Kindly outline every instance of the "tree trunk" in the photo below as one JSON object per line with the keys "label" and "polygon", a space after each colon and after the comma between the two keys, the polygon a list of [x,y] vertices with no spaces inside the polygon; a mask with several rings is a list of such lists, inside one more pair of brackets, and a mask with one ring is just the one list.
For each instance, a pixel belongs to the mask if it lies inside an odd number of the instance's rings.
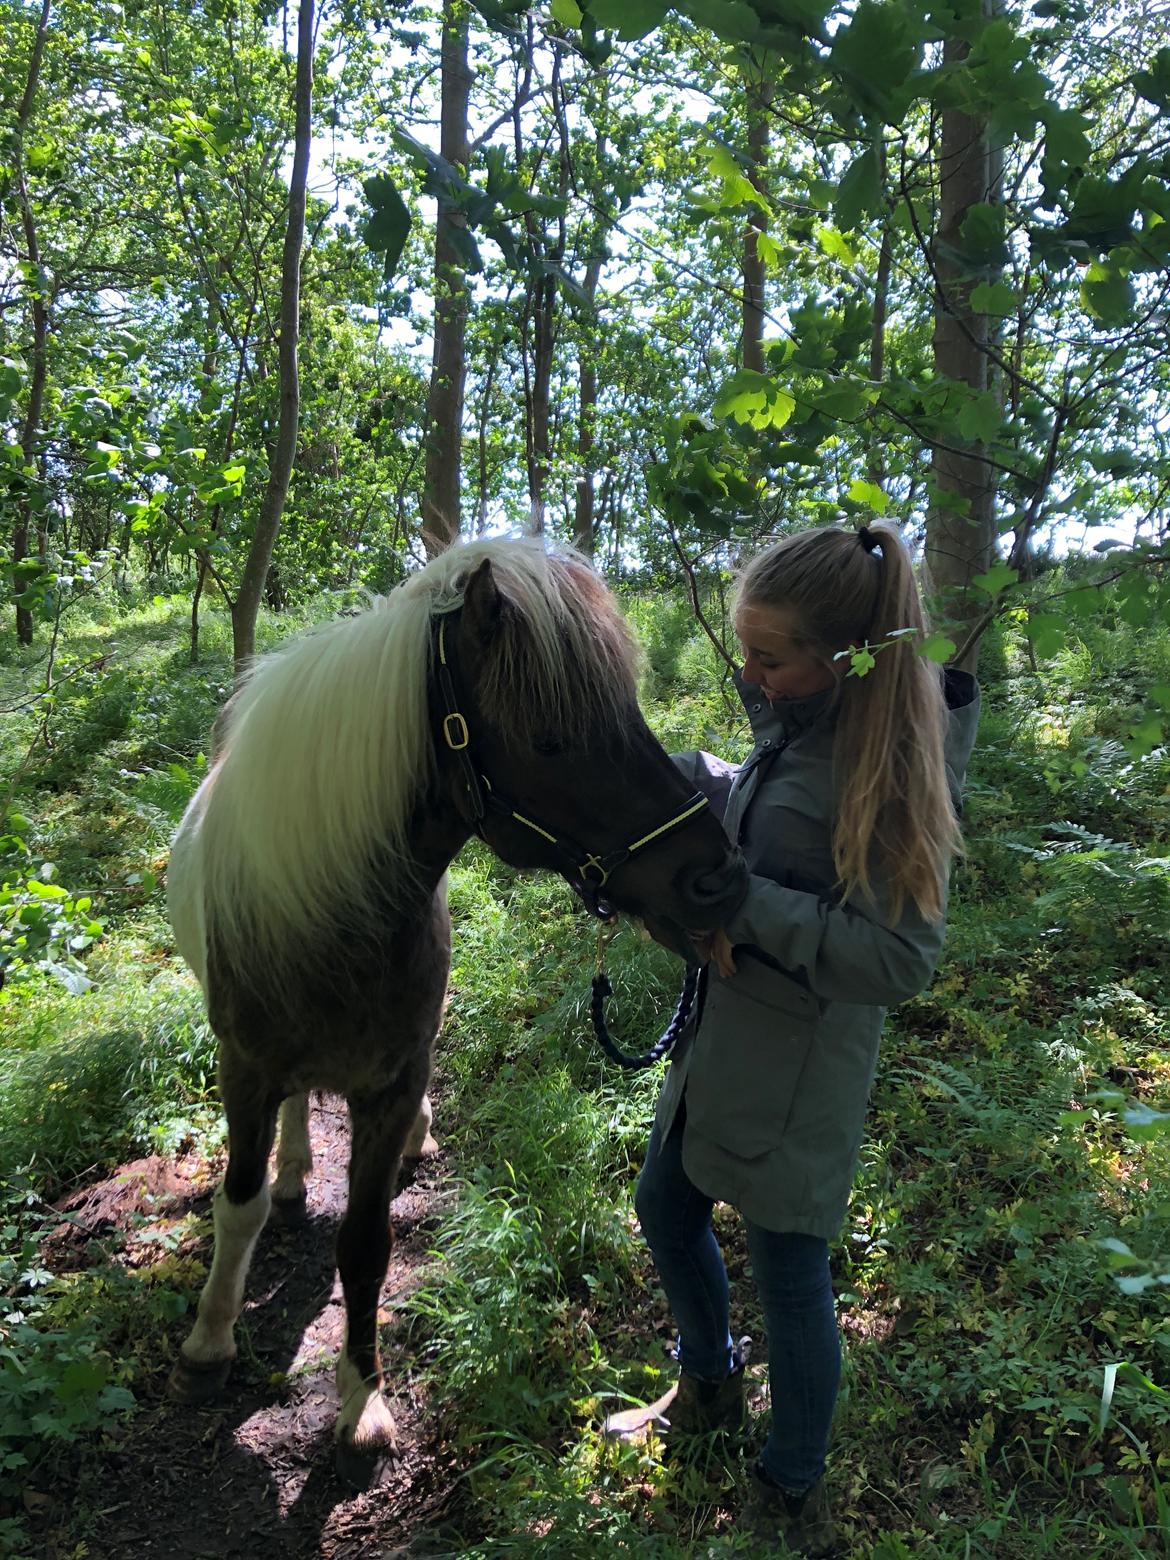
{"label": "tree trunk", "polygon": [[[24,142],[39,81],[48,28],[51,0],[43,0],[30,58],[24,91],[19,105],[13,144],[16,192],[30,278],[32,329],[31,373],[26,411],[21,430],[23,476],[21,490],[17,499],[12,551],[13,566],[19,565],[28,557],[34,510],[33,493],[40,474],[39,446],[47,369],[48,311],[45,298],[46,280],[42,273],[37,228],[25,177]],[[16,605],[16,632],[19,643],[27,645],[33,642],[33,615],[26,606]],[[20,575],[16,574],[17,592],[21,589]]]}
{"label": "tree trunk", "polygon": [[[934,368],[939,379],[957,381],[980,393],[994,388],[988,315],[972,310],[969,294],[980,279],[953,256],[962,254],[964,243],[960,229],[970,207],[998,198],[997,159],[992,156],[986,122],[957,110],[943,110],[940,162],[939,221],[933,248],[937,281],[934,335]],[[956,433],[934,448],[932,463],[933,493],[927,520],[926,562],[940,614],[949,624],[970,625],[983,609],[971,590],[971,579],[991,567],[996,539],[994,467],[985,459],[983,444],[964,440]],[[949,40],[944,47],[944,63],[958,65],[971,48],[964,40]],[[974,670],[979,646],[975,641],[963,656],[963,669]]]}
{"label": "tree trunk", "polygon": [[[466,224],[462,212],[446,210],[440,201],[437,217],[435,244],[435,311],[433,362],[426,417],[422,539],[428,558],[444,551],[460,535],[461,449],[466,360],[465,343],[468,296],[458,253],[449,236],[453,226]],[[468,61],[468,17],[463,0],[444,0],[441,63],[441,105],[440,154],[451,163],[465,169],[469,160],[468,111],[471,77]]]}
{"label": "tree trunk", "polygon": [[[882,385],[885,369],[885,338],[892,267],[892,237],[890,216],[883,208],[881,237],[874,292],[874,304],[870,346],[869,379],[874,386]],[[871,422],[867,453],[867,478],[880,487],[885,477],[885,446],[882,437],[876,434]],[[884,144],[879,135],[877,149],[881,186],[884,192],[886,177],[886,157]]]}
{"label": "tree trunk", "polygon": [[[594,454],[596,409],[597,401],[597,373],[594,355],[596,331],[594,321],[590,331],[591,339],[582,340],[579,358],[580,391],[579,396],[577,452],[578,473],[576,483],[574,526],[574,546],[587,556],[593,556],[595,535]],[[591,310],[595,306],[596,294],[603,258],[598,254],[591,258],[588,264],[583,288]]]}
{"label": "tree trunk", "polygon": [[300,263],[304,236],[307,181],[312,133],[314,0],[301,0],[299,12],[295,96],[295,138],[282,266],[279,354],[279,415],[277,437],[271,460],[269,478],[238,594],[231,611],[236,682],[241,679],[254,652],[257,615],[290,484],[297,444],[299,413],[298,341],[300,318]]}
{"label": "tree trunk", "polygon": [[[765,310],[765,284],[766,268],[758,248],[758,231],[766,226],[767,218],[763,209],[756,208],[745,230],[743,244],[743,290],[741,336],[741,360],[743,368],[762,373],[765,367],[763,349]],[[772,82],[753,80],[745,74],[745,83],[748,120],[749,178],[756,189],[763,193],[769,138],[769,109],[773,94]]]}
{"label": "tree trunk", "polygon": [[[554,275],[537,271],[536,280],[531,284],[533,359],[531,380],[527,402],[527,469],[530,500],[529,530],[536,535],[544,533],[546,504],[545,492],[551,461],[551,384],[557,328],[557,287]],[[560,268],[564,261],[567,238],[565,215],[559,216],[556,234],[551,246],[536,214],[528,211],[526,218],[530,255],[535,269],[538,261]],[[560,52],[554,52],[550,91],[559,131],[558,194],[565,201],[570,186],[570,155],[568,127],[561,98],[560,73]],[[517,163],[519,168],[521,147],[517,141]]]}
{"label": "tree trunk", "polygon": [[545,527],[545,489],[550,463],[550,395],[556,323],[556,287],[552,277],[542,277],[533,288],[533,363],[530,393],[528,399],[528,480],[530,499],[529,531],[535,535],[543,534]]}

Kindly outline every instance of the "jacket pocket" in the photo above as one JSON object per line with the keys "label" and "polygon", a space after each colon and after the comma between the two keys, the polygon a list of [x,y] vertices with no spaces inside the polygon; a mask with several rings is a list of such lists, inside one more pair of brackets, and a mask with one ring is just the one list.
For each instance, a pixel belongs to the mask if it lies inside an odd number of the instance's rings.
{"label": "jacket pocket", "polygon": [[693,1045],[686,1085],[687,1121],[701,1134],[741,1157],[752,1157],[779,1145],[784,1136],[802,1074],[815,1038],[820,1014],[817,999],[790,977],[744,955],[744,949],[736,949],[737,974],[725,980],[711,973],[699,1027]]}

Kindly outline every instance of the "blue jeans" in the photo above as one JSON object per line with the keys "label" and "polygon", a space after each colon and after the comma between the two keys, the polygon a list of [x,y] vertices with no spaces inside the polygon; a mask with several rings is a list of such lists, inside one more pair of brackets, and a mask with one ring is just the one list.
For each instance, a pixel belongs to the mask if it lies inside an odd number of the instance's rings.
{"label": "blue jeans", "polygon": [[[767,1330],[772,1425],[760,1459],[769,1478],[789,1492],[802,1493],[822,1477],[832,1417],[840,1379],[840,1351],[825,1239],[798,1233],[776,1233],[745,1220],[749,1250]],[[690,1375],[720,1382],[733,1368],[733,1345],[729,1325],[729,1286],[722,1256],[710,1223],[714,1203],[688,1179],[681,1158],[685,1103],[665,1143],[655,1125],[634,1200],[643,1232],[651,1250],[678,1329],[680,1367]]]}

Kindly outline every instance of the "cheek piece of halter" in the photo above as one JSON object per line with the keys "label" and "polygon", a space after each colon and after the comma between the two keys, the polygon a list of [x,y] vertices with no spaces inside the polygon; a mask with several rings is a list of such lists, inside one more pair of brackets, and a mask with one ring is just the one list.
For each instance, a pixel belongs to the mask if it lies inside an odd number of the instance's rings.
{"label": "cheek piece of halter", "polygon": [[468,700],[460,700],[457,652],[457,630],[461,607],[432,617],[432,662],[444,710],[441,723],[443,740],[459,762],[475,832],[486,841],[485,822],[491,813],[523,826],[552,845],[563,861],[560,869],[593,914],[602,920],[612,920],[613,910],[600,896],[612,873],[634,855],[693,819],[708,806],[707,797],[696,791],[676,814],[628,845],[603,854],[586,850],[570,837],[549,827],[542,819],[521,813],[507,796],[497,791],[474,761],[470,728],[460,705],[470,706]]}

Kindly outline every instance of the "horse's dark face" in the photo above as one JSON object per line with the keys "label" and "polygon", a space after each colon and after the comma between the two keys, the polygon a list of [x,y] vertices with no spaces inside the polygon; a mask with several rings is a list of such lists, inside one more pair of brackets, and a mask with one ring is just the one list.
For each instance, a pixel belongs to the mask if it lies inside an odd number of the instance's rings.
{"label": "horse's dark face", "polygon": [[[514,809],[557,838],[599,858],[622,851],[680,816],[695,793],[646,725],[630,691],[628,674],[616,676],[607,706],[585,697],[584,708],[597,707],[598,719],[565,723],[532,708],[532,690],[517,686],[514,699],[527,702],[519,730],[487,715],[480,692],[501,632],[523,633],[523,623],[502,624],[509,610],[485,565],[469,583],[459,626],[460,681],[466,698],[475,762],[496,794],[506,796]],[[705,808],[639,848],[615,869],[599,893],[607,904],[644,920],[656,938],[686,957],[695,952],[687,932],[718,928],[741,902],[747,870],[716,819]],[[559,846],[501,809],[492,809],[482,829],[494,852],[514,867],[557,870],[579,889],[578,875]],[[449,755],[440,767],[463,803],[466,795]],[[589,576],[598,612],[614,612],[602,588]],[[513,641],[507,662],[523,665]]]}

